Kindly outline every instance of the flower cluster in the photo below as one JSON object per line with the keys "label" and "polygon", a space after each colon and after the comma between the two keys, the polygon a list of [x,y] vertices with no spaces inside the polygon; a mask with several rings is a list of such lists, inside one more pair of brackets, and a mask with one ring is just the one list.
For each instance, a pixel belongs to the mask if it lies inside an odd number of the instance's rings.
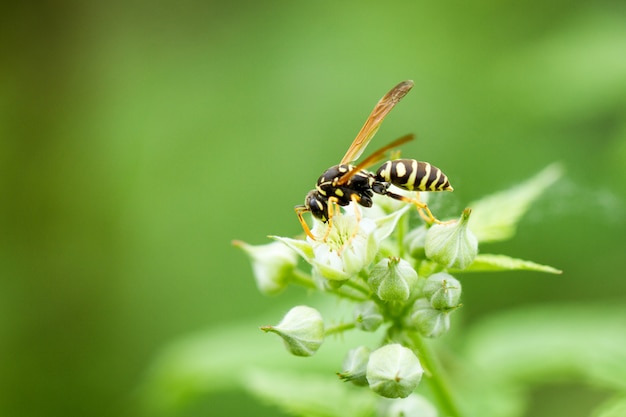
{"label": "flower cluster", "polygon": [[[274,241],[266,245],[254,246],[238,241],[234,243],[249,255],[259,291],[269,295],[279,293],[292,284],[300,285],[355,302],[351,321],[329,326],[318,309],[301,305],[292,308],[277,325],[261,327],[263,331],[275,333],[282,338],[288,351],[297,356],[313,356],[324,343],[324,339],[329,335],[355,329],[380,334],[379,342],[374,346],[357,346],[349,351],[338,374],[340,378],[357,386],[368,387],[375,393],[385,398],[406,399],[388,408],[389,415],[402,415],[408,410],[419,411],[427,415],[435,415],[427,399],[414,393],[423,376],[432,381],[438,371],[424,339],[441,337],[450,330],[452,313],[460,307],[462,285],[455,275],[470,271],[490,271],[522,269],[553,273],[561,272],[554,268],[502,255],[478,254],[478,242],[510,238],[520,217],[540,193],[558,178],[558,170],[549,168],[530,181],[504,193],[496,194],[474,204],[474,211],[479,213],[479,221],[470,220],[472,211],[466,208],[458,218],[442,222],[425,223],[408,205],[378,196],[372,208],[357,213],[354,207],[338,208],[331,225],[316,221],[311,233],[319,239],[270,236]],[[484,212],[497,211],[497,215],[489,216]]]}
{"label": "flower cluster", "polygon": [[[294,282],[304,283],[311,287],[355,301],[354,322],[342,325],[340,329],[356,328],[368,332],[386,329],[382,345],[372,351],[367,347],[361,346],[351,350],[344,362],[344,370],[338,373],[341,378],[360,386],[368,386],[379,395],[390,398],[404,398],[410,395],[421,380],[423,369],[414,346],[407,346],[409,338],[398,336],[405,332],[414,333],[430,338],[441,336],[450,329],[450,313],[458,308],[461,291],[460,282],[444,271],[448,269],[462,269],[471,263],[477,254],[477,240],[468,228],[469,210],[465,211],[459,220],[423,226],[407,234],[411,214],[409,205],[385,205],[383,200],[377,210],[365,211],[363,217],[355,215],[352,207],[348,207],[343,213],[334,217],[331,225],[316,221],[312,230],[315,236],[326,236],[326,240],[301,239],[273,236],[274,242],[259,247],[237,242],[251,257],[258,288],[264,293],[275,294]],[[273,332],[281,336],[288,350],[297,356],[311,356],[322,346],[325,334],[337,332],[334,328],[325,328],[322,316],[316,309],[306,306],[297,306],[290,310],[278,325],[261,327],[264,331]],[[310,273],[297,269],[296,255],[309,266]]]}

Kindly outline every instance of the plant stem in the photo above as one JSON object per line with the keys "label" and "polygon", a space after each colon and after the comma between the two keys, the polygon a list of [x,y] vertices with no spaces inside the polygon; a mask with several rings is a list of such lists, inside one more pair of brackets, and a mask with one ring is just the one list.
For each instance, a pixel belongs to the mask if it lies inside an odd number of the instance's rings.
{"label": "plant stem", "polygon": [[316,286],[312,279],[311,275],[299,269],[294,269],[292,277],[292,282],[307,288],[312,289],[316,289]]}
{"label": "plant stem", "polygon": [[404,238],[408,229],[409,225],[409,217],[406,213],[402,215],[396,227],[396,235],[398,246],[398,257],[403,258],[404,256],[405,250],[403,242],[404,242]]}
{"label": "plant stem", "polygon": [[349,279],[351,280],[346,281],[344,285],[352,288],[358,291],[367,297],[371,294],[369,288],[365,287],[355,280]]}
{"label": "plant stem", "polygon": [[331,327],[327,328],[325,331],[325,336],[326,336],[337,333],[341,333],[341,332],[355,328],[355,323],[344,323],[346,324],[341,324]]}
{"label": "plant stem", "polygon": [[408,334],[419,357],[428,373],[428,383],[433,393],[437,399],[442,410],[442,415],[453,417],[460,417],[460,413],[454,400],[449,383],[446,377],[445,372],[437,356],[420,335],[415,332],[410,332]]}
{"label": "plant stem", "polygon": [[350,299],[350,300],[358,302],[362,302],[367,300],[368,299],[361,294],[355,291],[351,291],[349,287],[344,286],[336,289],[330,290],[333,293],[338,296],[342,298]]}
{"label": "plant stem", "polygon": [[[357,284],[348,286],[353,287],[356,291],[352,291],[348,288],[341,287],[330,291],[343,298],[350,299],[354,301],[361,302],[367,299],[363,294],[366,290]],[[318,289],[310,274],[307,273],[298,269],[294,269],[292,277],[292,282],[309,289]]]}

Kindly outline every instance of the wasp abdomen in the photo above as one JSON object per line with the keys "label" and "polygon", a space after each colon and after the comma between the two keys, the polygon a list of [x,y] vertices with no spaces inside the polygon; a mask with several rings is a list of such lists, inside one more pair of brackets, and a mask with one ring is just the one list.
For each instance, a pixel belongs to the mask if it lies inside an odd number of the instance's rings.
{"label": "wasp abdomen", "polygon": [[438,168],[428,163],[409,159],[399,159],[388,161],[379,168],[376,174],[376,180],[387,182],[406,190],[413,191],[452,191],[453,189],[446,175]]}

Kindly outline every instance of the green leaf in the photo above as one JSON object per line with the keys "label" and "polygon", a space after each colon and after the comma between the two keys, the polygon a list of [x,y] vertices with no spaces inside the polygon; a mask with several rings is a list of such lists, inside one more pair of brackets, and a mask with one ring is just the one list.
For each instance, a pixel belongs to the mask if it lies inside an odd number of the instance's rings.
{"label": "green leaf", "polygon": [[479,254],[470,266],[462,270],[456,270],[453,272],[473,272],[502,271],[525,270],[557,274],[561,274],[562,271],[552,267],[525,260],[513,258],[505,255],[487,254]]}
{"label": "green leaf", "polygon": [[281,372],[256,370],[248,373],[245,379],[247,388],[255,395],[263,400],[279,407],[290,414],[305,417],[367,417],[372,416],[376,408],[376,396],[368,389],[341,382],[336,376],[327,376],[306,375],[294,372]]}
{"label": "green leaf", "polygon": [[476,236],[480,242],[489,242],[506,240],[512,238],[516,232],[517,225],[521,218],[529,209],[533,203],[545,190],[551,186],[561,177],[563,169],[559,164],[552,164],[527,181],[509,189],[486,197],[469,205],[472,210],[472,215],[470,219],[470,228]]}
{"label": "green leaf", "polygon": [[532,390],[538,386],[569,381],[579,386],[587,384],[594,391],[603,388],[622,393],[626,391],[626,309],[620,302],[610,305],[557,305],[541,307],[527,307],[491,316],[471,328],[466,340],[465,349],[461,354],[465,368],[456,380],[459,385],[458,393],[464,393],[465,415],[518,417],[525,414]]}
{"label": "green leaf", "polygon": [[487,375],[500,381],[528,384],[561,381],[566,378],[591,385],[626,392],[626,308],[622,305],[581,305],[550,306],[541,308],[526,308],[494,316],[473,327],[469,335],[466,350],[467,359],[476,366],[480,375]]}
{"label": "green leaf", "polygon": [[622,417],[626,416],[626,397],[623,393],[622,396],[612,399],[603,404],[591,414],[592,417]]}

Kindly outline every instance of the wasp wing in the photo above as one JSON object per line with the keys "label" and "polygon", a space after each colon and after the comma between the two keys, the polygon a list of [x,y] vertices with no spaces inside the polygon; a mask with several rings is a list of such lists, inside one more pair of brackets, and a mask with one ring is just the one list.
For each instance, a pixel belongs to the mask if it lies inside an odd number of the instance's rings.
{"label": "wasp wing", "polygon": [[356,173],[373,165],[382,160],[388,151],[414,139],[414,134],[408,134],[379,149],[370,155],[349,171],[338,178],[336,185],[339,186],[347,183]]}
{"label": "wasp wing", "polygon": [[381,123],[394,106],[407,94],[414,85],[413,81],[407,80],[398,84],[380,99],[369,116],[346,153],[340,163],[344,164],[352,162],[359,158],[364,150],[379,128]]}

